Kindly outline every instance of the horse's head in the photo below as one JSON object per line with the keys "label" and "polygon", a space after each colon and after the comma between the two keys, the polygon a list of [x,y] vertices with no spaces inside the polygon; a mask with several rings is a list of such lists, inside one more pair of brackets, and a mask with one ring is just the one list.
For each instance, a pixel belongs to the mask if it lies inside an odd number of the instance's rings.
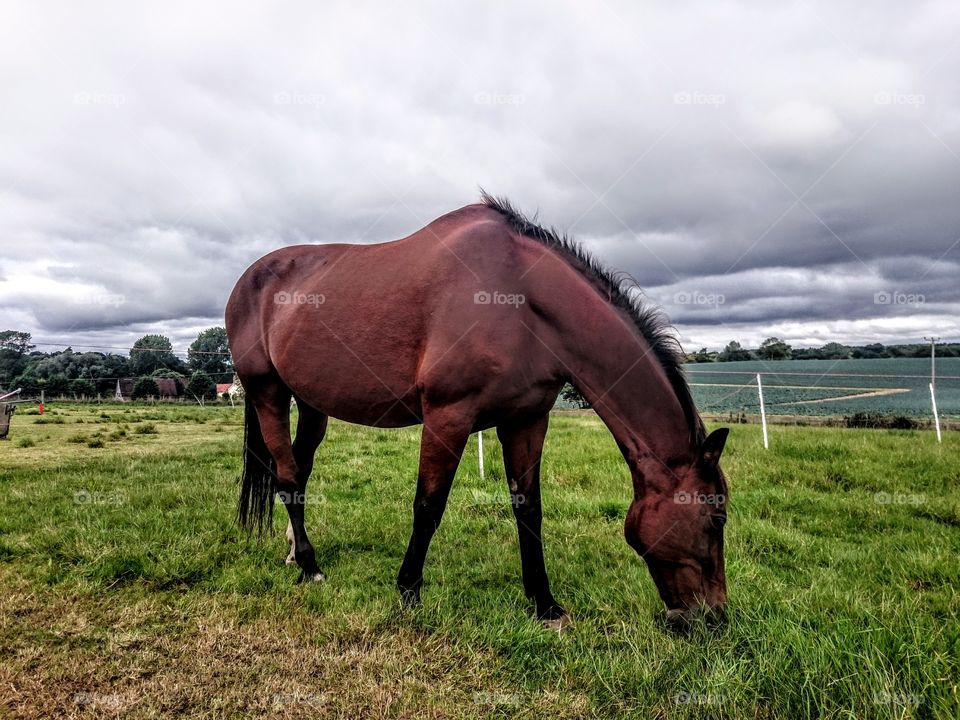
{"label": "horse's head", "polygon": [[727,501],[727,486],[718,463],[729,431],[724,428],[713,432],[703,441],[693,460],[672,466],[652,462],[634,470],[638,490],[628,512],[625,527],[625,539],[645,560],[667,610],[667,620],[673,627],[685,627],[699,614],[705,614],[710,618],[722,617],[726,599],[726,583],[724,571],[723,538]]}

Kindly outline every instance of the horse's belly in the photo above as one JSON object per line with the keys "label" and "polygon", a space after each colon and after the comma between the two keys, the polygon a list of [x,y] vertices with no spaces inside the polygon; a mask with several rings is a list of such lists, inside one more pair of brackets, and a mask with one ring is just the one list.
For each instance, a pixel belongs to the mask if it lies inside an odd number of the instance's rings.
{"label": "horse's belly", "polygon": [[422,414],[419,399],[414,395],[400,398],[387,398],[365,405],[352,402],[343,403],[335,401],[320,402],[318,409],[330,416],[343,421],[368,426],[390,428],[403,427],[422,423]]}
{"label": "horse's belly", "polygon": [[278,369],[284,381],[296,396],[318,410],[332,417],[352,423],[380,427],[402,427],[420,423],[422,419],[421,403],[415,380],[374,370],[359,363],[336,364],[319,364],[312,372],[285,372],[282,367]]}

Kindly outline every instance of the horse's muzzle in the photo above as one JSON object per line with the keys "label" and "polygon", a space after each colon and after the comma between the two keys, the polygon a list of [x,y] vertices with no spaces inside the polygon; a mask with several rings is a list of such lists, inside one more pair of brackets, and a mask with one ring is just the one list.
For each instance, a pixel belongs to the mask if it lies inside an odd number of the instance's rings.
{"label": "horse's muzzle", "polygon": [[689,631],[694,625],[701,621],[709,627],[716,627],[725,623],[727,618],[725,603],[711,607],[704,605],[699,605],[683,609],[667,609],[666,614],[666,623],[669,629],[679,632]]}

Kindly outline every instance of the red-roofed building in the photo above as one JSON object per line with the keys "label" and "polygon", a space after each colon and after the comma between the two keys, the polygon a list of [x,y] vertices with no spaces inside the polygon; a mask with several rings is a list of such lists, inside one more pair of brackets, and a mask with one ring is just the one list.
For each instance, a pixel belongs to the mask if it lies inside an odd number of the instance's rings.
{"label": "red-roofed building", "polygon": [[[177,398],[183,396],[181,381],[173,378],[153,378],[159,390],[159,394],[158,399],[164,399]],[[136,382],[136,378],[124,378],[118,380],[114,394],[114,399],[118,401],[124,402],[132,398],[133,390]]]}
{"label": "red-roofed building", "polygon": [[180,394],[180,388],[177,380],[172,378],[154,378],[159,390],[159,396],[162,398],[169,398],[178,397]]}

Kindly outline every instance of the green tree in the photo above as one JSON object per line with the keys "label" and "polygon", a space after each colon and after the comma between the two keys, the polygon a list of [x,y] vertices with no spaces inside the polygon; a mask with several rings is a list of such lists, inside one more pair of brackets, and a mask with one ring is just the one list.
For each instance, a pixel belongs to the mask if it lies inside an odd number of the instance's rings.
{"label": "green tree", "polygon": [[216,398],[216,385],[209,375],[205,372],[201,370],[197,370],[192,374],[186,387],[187,393],[201,400]]}
{"label": "green tree", "polygon": [[13,330],[0,331],[0,386],[5,386],[12,383],[13,379],[25,372],[29,361],[27,355],[34,347],[31,343],[31,334]]}
{"label": "green tree", "polygon": [[156,378],[176,379],[181,380],[185,378],[185,374],[166,368],[162,368],[154,371],[150,374],[151,377]]}
{"label": "green tree", "polygon": [[226,331],[223,327],[211,327],[199,333],[197,338],[190,346],[188,350],[188,364],[191,370],[201,370],[210,375],[221,378],[224,383],[230,379],[223,376],[231,374],[231,363],[229,353],[229,346]]}
{"label": "green tree", "polygon": [[743,361],[752,359],[749,351],[743,348],[739,342],[735,341],[731,341],[725,346],[724,350],[719,353],[718,360],[722,362]]}
{"label": "green tree", "polygon": [[820,348],[820,356],[824,359],[846,359],[851,357],[852,352],[851,348],[836,342],[831,342]]}
{"label": "green tree", "polygon": [[70,392],[70,380],[63,374],[55,374],[46,379],[41,386],[44,390],[47,396],[52,397],[57,397],[65,395]]}
{"label": "green tree", "polygon": [[699,350],[687,355],[687,362],[702,363],[713,362],[717,357],[716,353],[709,352],[706,347],[703,347]]}
{"label": "green tree", "polygon": [[563,388],[560,395],[563,400],[582,409],[590,407],[590,404],[586,399],[574,386],[568,383]]}
{"label": "green tree", "polygon": [[130,353],[130,365],[132,372],[141,375],[148,375],[158,369],[168,368],[176,370],[182,365],[181,361],[173,354],[171,342],[167,337],[159,335],[146,335],[136,341]]}
{"label": "green tree", "polygon": [[129,359],[119,354],[108,354],[103,355],[102,366],[102,371],[98,375],[102,377],[113,378],[126,377],[132,375],[132,369],[130,368]]}
{"label": "green tree", "polygon": [[93,398],[96,394],[96,389],[94,384],[91,380],[84,378],[80,378],[70,381],[70,393],[76,398],[84,397]]}
{"label": "green tree", "polygon": [[0,332],[0,350],[10,350],[20,355],[24,355],[30,352],[35,347],[31,343],[31,334],[25,332],[10,330]]}
{"label": "green tree", "polygon": [[44,386],[45,381],[38,377],[29,370],[14,378],[9,387],[4,389],[11,389],[22,388],[22,397],[37,395]]}
{"label": "green tree", "polygon": [[865,358],[880,358],[888,356],[887,351],[883,344],[879,343],[875,343],[861,347],[861,356]]}
{"label": "green tree", "polygon": [[775,337],[770,337],[763,341],[757,353],[759,358],[765,360],[778,360],[789,359],[792,355],[792,347],[779,338]]}
{"label": "green tree", "polygon": [[132,396],[133,399],[141,399],[149,397],[159,397],[159,388],[155,380],[151,377],[143,376],[138,379],[134,385]]}

